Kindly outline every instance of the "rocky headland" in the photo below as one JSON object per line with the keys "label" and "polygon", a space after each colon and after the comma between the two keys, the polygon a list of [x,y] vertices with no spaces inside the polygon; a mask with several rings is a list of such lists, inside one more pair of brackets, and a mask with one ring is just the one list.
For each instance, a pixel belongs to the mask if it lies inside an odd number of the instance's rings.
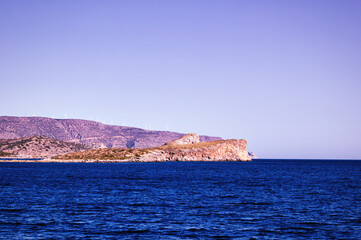
{"label": "rocky headland", "polygon": [[248,161],[254,157],[254,153],[249,153],[246,148],[247,144],[246,140],[240,139],[223,140],[218,137],[200,136],[194,133],[186,134],[164,131],[153,131],[130,127],[107,125],[92,121],[69,119],[55,119],[39,117],[0,117],[0,157],[35,158],[47,158],[43,161],[64,162],[137,162],[182,161]]}
{"label": "rocky headland", "polygon": [[221,140],[208,142],[200,142],[198,134],[188,134],[174,141],[169,142],[162,146],[158,147],[139,149],[124,149],[118,148],[96,149],[74,153],[65,154],[53,157],[46,161],[63,162],[153,162],[176,161],[251,161],[246,148],[247,144],[246,140],[242,139]]}

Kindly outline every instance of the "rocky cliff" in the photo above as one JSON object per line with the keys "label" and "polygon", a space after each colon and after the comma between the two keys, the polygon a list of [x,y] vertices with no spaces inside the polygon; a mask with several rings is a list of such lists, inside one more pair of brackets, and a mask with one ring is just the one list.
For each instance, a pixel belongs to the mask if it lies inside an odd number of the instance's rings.
{"label": "rocky cliff", "polygon": [[30,137],[15,139],[0,139],[0,149],[1,155],[5,156],[28,157],[49,157],[61,154],[63,154],[85,150],[89,150],[90,148],[82,144],[71,143],[67,142],[60,141],[55,139],[41,136],[34,136]]}
{"label": "rocky cliff", "polygon": [[178,161],[251,161],[246,148],[247,144],[246,140],[240,139],[222,140],[207,142],[200,142],[196,140],[200,137],[196,134],[189,134],[177,140],[159,147],[140,149],[96,149],[54,157],[53,159],[58,159],[64,161],[84,160],[97,161],[105,161],[122,162],[126,161],[145,162]]}
{"label": "rocky cliff", "polygon": [[248,156],[249,155],[251,159],[258,159],[259,157],[253,152],[248,152]]}
{"label": "rocky cliff", "polygon": [[138,160],[142,162],[155,161],[247,161],[251,160],[246,149],[246,141],[242,139],[233,139],[231,140],[224,140],[208,142],[197,143],[184,145],[165,145],[165,146],[150,150],[150,152],[143,155]]}
{"label": "rocky cliff", "polygon": [[[162,145],[185,135],[181,133],[165,131],[153,131],[130,127],[120,126],[108,125],[93,121],[72,119],[56,119],[41,117],[10,117],[4,116],[0,118],[0,139],[13,139],[41,135],[63,141],[91,145],[95,148],[99,147],[116,148],[148,148]],[[200,141],[205,141],[222,140],[218,137],[200,136]]]}

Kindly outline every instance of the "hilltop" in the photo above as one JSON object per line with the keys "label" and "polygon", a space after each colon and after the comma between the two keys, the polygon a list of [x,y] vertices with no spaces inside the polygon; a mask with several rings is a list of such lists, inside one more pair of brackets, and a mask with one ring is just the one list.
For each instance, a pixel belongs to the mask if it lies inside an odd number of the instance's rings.
{"label": "hilltop", "polygon": [[82,144],[72,143],[60,141],[55,139],[42,136],[33,136],[29,137],[14,139],[0,139],[0,156],[5,157],[13,156],[20,157],[49,157],[61,154],[64,154],[72,152],[76,152],[90,149],[90,147]]}
{"label": "hilltop", "polygon": [[[104,147],[109,148],[149,148],[159,146],[186,135],[181,133],[165,131],[154,131],[131,127],[111,125],[104,124],[94,121],[75,119],[57,119],[42,117],[16,117],[2,116],[0,119],[0,139],[10,139],[21,138],[39,135],[67,142],[76,143],[80,143],[90,145],[94,148]],[[200,142],[220,140],[223,138],[218,137],[200,136]]]}

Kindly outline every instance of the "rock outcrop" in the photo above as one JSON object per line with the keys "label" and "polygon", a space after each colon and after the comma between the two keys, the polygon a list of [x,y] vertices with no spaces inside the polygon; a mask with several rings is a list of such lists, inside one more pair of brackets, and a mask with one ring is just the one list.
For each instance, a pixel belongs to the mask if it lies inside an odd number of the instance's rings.
{"label": "rock outcrop", "polygon": [[[153,131],[130,127],[120,126],[108,125],[93,121],[72,119],[56,119],[41,117],[10,117],[4,116],[0,118],[0,139],[11,139],[27,137],[38,135],[48,137],[67,142],[79,143],[91,145],[95,148],[101,147],[114,148],[147,148],[159,146],[186,135],[181,133],[165,131]],[[222,140],[218,137],[200,136],[200,142]]]}
{"label": "rock outcrop", "polygon": [[194,133],[191,133],[172,141],[165,143],[165,145],[182,145],[198,143],[200,142],[200,137],[199,135]]}
{"label": "rock outcrop", "polygon": [[259,157],[253,152],[248,152],[248,156],[249,155],[251,159],[258,159]]}
{"label": "rock outcrop", "polygon": [[152,161],[247,161],[251,160],[246,149],[247,144],[246,140],[240,139],[233,139],[231,140],[226,140],[207,142],[201,143],[185,144],[175,145],[177,144],[166,145],[162,147],[151,149],[148,153],[141,156],[139,160],[143,162]]}

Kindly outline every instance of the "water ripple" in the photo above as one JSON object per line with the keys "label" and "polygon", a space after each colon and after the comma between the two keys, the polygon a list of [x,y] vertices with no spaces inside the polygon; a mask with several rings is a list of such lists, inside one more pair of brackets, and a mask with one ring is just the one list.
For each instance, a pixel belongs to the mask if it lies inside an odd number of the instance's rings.
{"label": "water ripple", "polygon": [[257,160],[251,163],[223,162],[215,163],[187,162],[136,164],[65,164],[0,163],[0,239],[192,239],[361,239],[361,208],[359,202],[361,198],[361,162],[313,161],[265,161]]}

